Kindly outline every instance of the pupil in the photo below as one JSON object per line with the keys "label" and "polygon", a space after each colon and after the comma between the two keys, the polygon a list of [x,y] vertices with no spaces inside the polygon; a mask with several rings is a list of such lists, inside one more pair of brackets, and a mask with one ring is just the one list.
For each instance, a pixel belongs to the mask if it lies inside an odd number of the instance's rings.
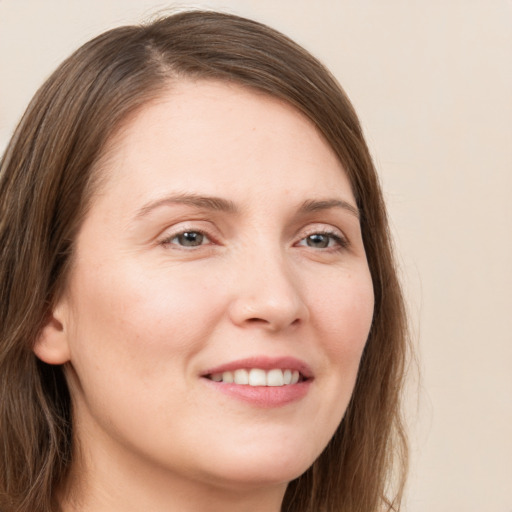
{"label": "pupil", "polygon": [[329,238],[327,236],[320,234],[313,234],[315,235],[310,235],[307,242],[309,246],[320,248],[324,248],[328,247],[329,242]]}
{"label": "pupil", "polygon": [[179,240],[181,245],[186,246],[196,246],[201,245],[202,242],[204,237],[201,233],[195,232],[185,232],[179,236]]}

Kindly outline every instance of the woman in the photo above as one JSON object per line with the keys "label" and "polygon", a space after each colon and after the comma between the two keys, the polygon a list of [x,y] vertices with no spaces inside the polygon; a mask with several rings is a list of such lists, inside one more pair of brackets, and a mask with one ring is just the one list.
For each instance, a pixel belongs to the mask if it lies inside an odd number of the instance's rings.
{"label": "woman", "polygon": [[[254,21],[212,12],[185,12],[146,25],[116,28],[90,41],[63,63],[36,94],[2,159],[0,180],[1,216],[0,428],[1,434],[0,509],[4,511],[143,510],[360,511],[399,510],[407,451],[399,411],[405,349],[405,318],[378,181],[356,115],[340,87],[319,62],[286,37]],[[398,469],[395,492],[388,496],[392,468]]]}

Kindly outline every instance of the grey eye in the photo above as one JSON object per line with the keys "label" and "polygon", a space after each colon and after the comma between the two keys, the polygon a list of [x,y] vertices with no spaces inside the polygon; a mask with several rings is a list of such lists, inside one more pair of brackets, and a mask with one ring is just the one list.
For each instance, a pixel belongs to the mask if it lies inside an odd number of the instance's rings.
{"label": "grey eye", "polygon": [[326,249],[345,248],[349,245],[346,240],[336,234],[327,232],[318,232],[307,236],[300,241],[298,245],[312,248],[317,249]]}
{"label": "grey eye", "polygon": [[331,235],[323,234],[318,233],[311,235],[306,238],[306,245],[310,247],[317,248],[325,248],[329,247],[333,237]]}
{"label": "grey eye", "polygon": [[172,243],[186,247],[193,247],[200,246],[208,240],[206,236],[202,233],[195,231],[187,231],[177,235],[173,238]]}

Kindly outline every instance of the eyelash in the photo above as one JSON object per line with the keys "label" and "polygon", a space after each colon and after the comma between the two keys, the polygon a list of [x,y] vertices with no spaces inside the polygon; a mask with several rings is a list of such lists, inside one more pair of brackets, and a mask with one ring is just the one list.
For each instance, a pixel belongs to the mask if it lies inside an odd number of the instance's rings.
{"label": "eyelash", "polygon": [[202,243],[196,246],[190,246],[175,244],[173,242],[175,239],[186,234],[195,234],[203,236],[205,239],[211,243],[214,237],[209,236],[205,231],[198,229],[184,229],[176,233],[174,233],[160,241],[159,244],[165,246],[170,245],[174,245],[181,248],[185,248],[185,250],[190,250],[199,247],[203,245],[209,245]]}
{"label": "eyelash", "polygon": [[304,236],[299,242],[307,242],[308,238],[315,236],[324,236],[330,239],[328,243],[333,240],[336,246],[330,246],[319,248],[327,251],[341,251],[346,249],[349,247],[349,243],[347,239],[334,231],[326,230],[315,230]]}
{"label": "eyelash", "polygon": [[[337,232],[328,230],[313,230],[302,237],[296,245],[308,247],[326,252],[336,252],[346,250],[349,246],[348,240]],[[160,245],[165,246],[173,245],[183,250],[193,250],[205,245],[208,245],[215,241],[214,237],[210,236],[206,231],[199,229],[184,229],[168,236],[159,242]],[[188,246],[175,243],[172,242],[179,237],[188,234],[200,235],[204,238],[199,245],[192,245]],[[306,245],[308,238],[313,236],[321,236],[328,237],[329,239],[327,247],[314,248],[314,247]],[[334,244],[329,246],[333,240]],[[206,239],[206,243],[202,242]]]}

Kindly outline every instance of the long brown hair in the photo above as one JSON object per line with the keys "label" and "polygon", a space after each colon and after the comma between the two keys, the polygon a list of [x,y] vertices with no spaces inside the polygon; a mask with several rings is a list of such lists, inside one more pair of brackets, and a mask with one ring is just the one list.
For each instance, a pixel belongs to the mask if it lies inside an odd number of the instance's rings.
{"label": "long brown hair", "polygon": [[339,157],[349,177],[361,216],[361,228],[375,294],[375,307],[372,327],[361,362],[356,386],[346,414],[327,448],[303,475],[289,484],[281,510],[293,512],[377,512],[399,509],[405,476],[407,452],[399,400],[403,382],[407,349],[406,324],[402,297],[396,273],[384,205],[378,180],[357,116],[339,84],[315,58],[282,34],[251,20],[217,12],[191,11],[169,16],[143,26],[127,26],[108,31],[81,47],[54,72],[33,98],[0,162],[0,509],[4,512],[47,512],[58,509],[53,492],[65,478],[71,462],[72,445],[71,401],[61,367],[43,364],[32,352],[33,344],[66,279],[74,241],[100,174],[94,170],[108,139],[130,115],[181,77],[232,81],[266,93],[294,105],[314,122]]}

